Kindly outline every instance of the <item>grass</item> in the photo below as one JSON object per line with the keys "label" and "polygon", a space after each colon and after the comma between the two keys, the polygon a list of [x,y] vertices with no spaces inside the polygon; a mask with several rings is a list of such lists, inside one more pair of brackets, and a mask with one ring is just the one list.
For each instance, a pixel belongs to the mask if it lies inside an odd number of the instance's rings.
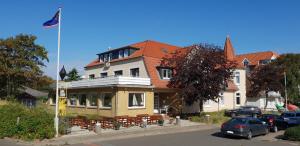
{"label": "grass", "polygon": [[[223,109],[222,111],[216,112],[204,112],[199,116],[194,116],[190,117],[190,120],[193,122],[197,122],[211,124],[215,124],[220,125],[230,119],[230,117],[228,117],[224,116],[224,112],[225,112]],[[206,115],[210,115],[209,118],[206,118],[205,114]]]}

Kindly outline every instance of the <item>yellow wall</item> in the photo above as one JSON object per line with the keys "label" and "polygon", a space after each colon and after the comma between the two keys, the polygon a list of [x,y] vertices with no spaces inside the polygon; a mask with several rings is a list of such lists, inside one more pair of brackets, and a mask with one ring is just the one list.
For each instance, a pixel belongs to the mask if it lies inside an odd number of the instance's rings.
{"label": "yellow wall", "polygon": [[[112,107],[108,109],[107,108],[93,107],[94,108],[90,107],[67,106],[67,115],[79,114],[80,115],[97,115],[105,117],[111,117],[123,115],[135,116],[138,114],[153,114],[154,106],[154,94],[152,90],[153,89],[141,88],[123,88],[117,87],[112,88],[108,87],[110,88],[99,88],[81,89],[77,89],[67,90],[68,94],[85,94],[94,93],[98,94],[102,93],[109,92],[113,94],[112,101]],[[128,103],[129,93],[145,93],[145,108],[141,108],[129,109],[128,107]],[[53,111],[55,106],[52,105]],[[100,99],[97,101],[100,102]],[[116,105],[117,102],[117,107]]]}
{"label": "yellow wall", "polygon": [[[135,116],[139,114],[149,114],[149,115],[153,114],[154,108],[154,91],[153,93],[152,89],[147,89],[129,88],[119,88],[118,92],[117,93],[118,104],[117,109],[117,116],[124,115]],[[136,108],[132,109],[128,108],[128,105],[129,93],[145,93],[145,108]]]}

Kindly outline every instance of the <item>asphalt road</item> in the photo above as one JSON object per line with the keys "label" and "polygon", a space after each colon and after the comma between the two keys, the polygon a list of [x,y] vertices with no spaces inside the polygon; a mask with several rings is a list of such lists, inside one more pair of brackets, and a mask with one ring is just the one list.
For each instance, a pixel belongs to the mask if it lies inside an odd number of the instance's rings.
{"label": "asphalt road", "polygon": [[[286,141],[274,139],[275,136],[280,134],[284,132],[275,133],[271,133],[265,136],[261,136],[255,137],[251,140],[249,140],[238,138],[234,138],[222,137],[217,128],[213,130],[207,130],[190,132],[182,133],[170,134],[151,136],[146,136],[134,138],[126,139],[122,139],[106,141],[92,142],[84,142],[86,143],[71,145],[74,146],[291,146],[300,145],[300,143]],[[0,140],[0,146],[21,146],[5,140]]]}
{"label": "asphalt road", "polygon": [[281,140],[276,140],[271,137],[277,134],[272,133],[266,136],[260,136],[256,137],[251,140],[249,140],[238,138],[228,138],[222,137],[217,128],[213,130],[209,130],[192,132],[172,134],[142,137],[126,139],[107,141],[89,143],[77,144],[73,146],[291,146],[299,145],[299,144]]}

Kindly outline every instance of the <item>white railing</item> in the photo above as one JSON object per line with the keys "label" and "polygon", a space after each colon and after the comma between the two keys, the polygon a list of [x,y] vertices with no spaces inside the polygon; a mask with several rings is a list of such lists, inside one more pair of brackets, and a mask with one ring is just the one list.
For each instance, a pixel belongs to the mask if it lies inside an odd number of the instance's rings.
{"label": "white railing", "polygon": [[59,85],[60,88],[80,88],[95,87],[99,87],[109,85],[146,85],[151,85],[150,78],[129,77],[118,76],[110,76],[110,77],[91,79],[86,79],[77,81],[67,82],[60,82]]}

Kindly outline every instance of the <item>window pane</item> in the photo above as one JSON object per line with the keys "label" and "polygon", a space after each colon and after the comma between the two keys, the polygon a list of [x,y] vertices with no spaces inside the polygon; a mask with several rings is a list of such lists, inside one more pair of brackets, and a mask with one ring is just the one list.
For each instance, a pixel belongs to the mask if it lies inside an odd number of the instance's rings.
{"label": "window pane", "polygon": [[131,75],[133,77],[139,77],[139,68],[133,68],[135,69],[130,69]]}
{"label": "window pane", "polygon": [[77,104],[77,99],[76,95],[72,94],[68,97],[69,99],[69,105],[72,106],[76,106]]}
{"label": "window pane", "polygon": [[142,93],[129,93],[129,99],[128,106],[131,107],[143,107],[144,105],[144,99],[145,101],[144,94]]}
{"label": "window pane", "polygon": [[124,51],[124,57],[128,57],[129,53],[129,51],[130,50],[126,49]]}
{"label": "window pane", "polygon": [[125,51],[121,50],[119,52],[119,58],[123,58],[124,56],[124,52]]}
{"label": "window pane", "polygon": [[89,106],[97,106],[97,95],[96,94],[92,94],[91,96],[90,94],[89,101]]}
{"label": "window pane", "polygon": [[100,74],[100,75],[102,78],[107,77],[107,72],[103,73]]}
{"label": "window pane", "polygon": [[102,96],[102,107],[111,107],[112,105],[112,93],[104,93]]}
{"label": "window pane", "polygon": [[115,71],[114,74],[115,72],[115,76],[122,76],[123,73],[121,69],[120,71]]}
{"label": "window pane", "polygon": [[87,95],[83,94],[79,96],[79,105],[82,106],[86,106],[86,96]]}

